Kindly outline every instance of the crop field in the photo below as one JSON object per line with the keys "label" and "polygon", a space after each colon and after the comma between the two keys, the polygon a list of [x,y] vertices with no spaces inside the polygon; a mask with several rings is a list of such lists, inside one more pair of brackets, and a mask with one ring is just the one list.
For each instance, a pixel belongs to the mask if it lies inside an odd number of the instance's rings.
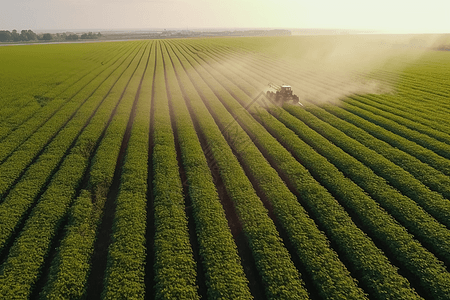
{"label": "crop field", "polygon": [[[257,37],[247,38],[177,39],[0,47],[0,299],[315,299],[450,299],[450,52],[398,47],[371,48],[349,53],[360,43],[357,37]],[[263,96],[270,83],[291,85],[302,105],[273,103]]]}

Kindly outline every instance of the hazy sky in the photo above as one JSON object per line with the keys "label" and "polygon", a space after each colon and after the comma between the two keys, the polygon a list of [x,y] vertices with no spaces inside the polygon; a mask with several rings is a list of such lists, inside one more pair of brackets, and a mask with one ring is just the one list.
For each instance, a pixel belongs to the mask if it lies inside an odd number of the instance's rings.
{"label": "hazy sky", "polygon": [[391,32],[442,33],[450,33],[450,0],[304,0],[5,0],[0,7],[0,30],[45,29],[105,29],[150,28],[182,28],[186,29],[203,28],[327,28],[386,31]]}

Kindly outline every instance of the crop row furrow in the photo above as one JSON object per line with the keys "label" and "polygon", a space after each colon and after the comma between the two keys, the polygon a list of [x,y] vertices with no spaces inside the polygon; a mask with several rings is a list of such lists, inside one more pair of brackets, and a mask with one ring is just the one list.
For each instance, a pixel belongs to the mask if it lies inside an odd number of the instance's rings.
{"label": "crop row furrow", "polygon": [[[388,260],[366,235],[354,224],[348,215],[332,196],[312,178],[306,170],[274,139],[256,122],[243,111],[240,105],[230,98],[227,109],[239,115],[239,119],[244,122],[247,133],[253,135],[258,132],[262,135],[255,140],[258,146],[273,161],[276,168],[281,172],[289,175],[291,182],[309,210],[328,236],[339,248],[341,252],[346,253],[345,259],[350,262],[351,269],[358,270],[358,278],[369,293],[377,298],[384,298],[385,293],[402,297],[418,297],[410,287],[406,279],[398,275],[396,268],[391,265]],[[235,94],[235,98],[244,100],[247,105],[251,99],[227,80],[222,74],[227,73],[215,65],[215,70],[205,64],[204,65],[208,72],[230,91]],[[273,124],[278,124],[265,110],[260,110],[261,116],[271,119]],[[375,268],[379,277],[372,277]],[[392,285],[399,286],[393,290]]]}
{"label": "crop row furrow", "polygon": [[158,46],[156,52],[157,57],[156,62],[154,105],[154,112],[153,155],[152,159],[153,165],[153,201],[155,234],[154,239],[154,265],[155,299],[198,299],[198,287],[196,283],[196,264],[193,258],[193,251],[190,244],[187,218],[184,210],[185,205],[178,165],[173,132],[170,119],[168,99],[166,92],[162,54]]}
{"label": "crop row furrow", "polygon": [[[85,296],[89,272],[94,266],[91,260],[92,253],[96,250],[94,246],[98,225],[100,223],[107,197],[116,169],[120,169],[119,151],[123,140],[127,119],[131,119],[130,114],[135,97],[136,91],[145,68],[145,60],[149,55],[149,49],[145,49],[138,66],[127,84],[126,89],[120,97],[120,104],[117,108],[97,149],[90,168],[87,189],[82,191],[70,211],[71,220],[66,229],[67,233],[62,242],[56,257],[52,263],[49,279],[41,295],[42,299],[69,298],[80,298]],[[100,294],[101,290],[97,285],[96,289]]]}
{"label": "crop row furrow", "polygon": [[53,177],[48,188],[43,194],[27,219],[23,229],[11,248],[7,259],[0,269],[0,295],[5,299],[17,297],[26,298],[30,295],[49,250],[48,248],[53,238],[60,227],[62,219],[66,214],[73,201],[80,183],[90,163],[91,158],[96,147],[92,147],[92,143],[97,144],[107,127],[108,121],[113,113],[120,104],[120,96],[126,87],[129,80],[136,67],[140,57],[136,55],[115,85],[111,89],[102,105],[96,112],[89,123],[78,138],[75,145],[65,158],[60,168]]}
{"label": "crop row furrow", "polygon": [[[432,264],[433,266],[429,268],[427,278],[422,280],[422,284],[425,289],[429,288],[427,280],[433,278],[434,271],[440,272],[444,271],[443,275],[440,279],[438,284],[440,289],[436,296],[444,297],[448,296],[445,286],[447,281],[445,273],[445,269],[439,261],[424,249],[408,235],[405,229],[399,226],[386,213],[381,210],[377,213],[378,207],[372,199],[368,199],[364,202],[370,203],[371,201],[372,205],[367,205],[376,208],[370,211],[370,214],[366,215],[363,224],[374,224],[372,230],[375,230],[378,236],[383,235],[384,238],[389,238],[390,243],[385,243],[385,247],[390,247],[390,250],[394,252],[397,251],[396,256],[402,256],[404,265],[415,272],[416,276],[422,272],[422,268],[428,264]],[[331,168],[321,171],[320,168],[315,167],[314,171],[317,175],[322,171],[321,179],[327,184],[327,188],[333,190],[338,189],[336,179],[327,183],[327,176],[330,176]],[[291,140],[295,140],[291,131],[289,139],[287,137],[290,133],[286,130],[282,131],[280,126],[276,135],[276,136],[285,141],[284,144],[286,145],[287,141],[291,141],[287,145],[296,145],[300,144],[300,139],[295,143]],[[396,250],[396,247],[392,246],[395,242],[398,246],[405,242],[407,240],[413,250],[407,251],[404,249],[401,251]],[[286,113],[278,113],[279,118],[286,118],[284,123],[290,125],[295,124],[293,117],[288,118]],[[302,138],[308,138],[313,139],[313,132],[305,133],[305,130],[298,130],[297,133],[300,132],[304,133]],[[418,267],[414,266],[418,262],[416,257],[418,253],[421,253],[421,259],[423,259],[422,266]],[[355,199],[355,204],[363,201],[365,194],[359,191],[359,201]],[[358,195],[355,190],[353,191],[349,190],[343,194],[347,196],[351,194]],[[314,160],[311,158],[307,160],[303,158],[302,162],[308,161],[308,164],[313,167],[309,162],[317,161],[319,156]],[[276,122],[273,121],[266,124],[273,125],[270,130],[274,131],[276,127]],[[335,172],[333,178],[344,178],[339,173]],[[341,189],[345,190],[349,183],[341,185]],[[387,224],[390,224],[390,232],[383,227],[388,227]],[[376,219],[370,220],[371,215],[379,219],[377,221]],[[349,209],[353,207],[351,204],[346,207]],[[383,225],[378,221],[383,218]],[[440,231],[446,233],[446,229],[444,228]],[[364,215],[365,211],[360,211],[359,213]],[[296,151],[298,156],[301,151]],[[226,80],[220,80],[221,84]],[[345,196],[340,196],[340,198],[345,198]],[[437,227],[440,225],[435,222]],[[401,234],[402,238],[397,237]],[[410,252],[408,253],[403,253],[403,251]],[[328,149],[330,146],[324,147]],[[245,98],[242,95],[241,98]]]}
{"label": "crop row furrow", "polygon": [[[66,121],[71,119],[78,109],[95,91],[98,87],[108,76],[112,72],[110,69],[114,70],[118,64],[123,61],[125,53],[121,53],[124,55],[118,55],[116,60],[109,64],[104,66],[97,71],[92,73],[82,81],[68,90],[62,95],[41,110],[33,117],[28,120],[9,134],[0,144],[0,162],[5,163],[7,158],[11,156],[13,152],[23,147],[27,147],[25,143],[41,144],[47,140],[41,137],[38,141],[33,141],[33,135],[37,132],[47,130],[47,135],[52,136],[56,134],[55,129],[62,128]],[[130,46],[127,51],[129,55],[133,52]]]}
{"label": "crop row furrow", "polygon": [[[66,155],[70,152],[83,130],[87,125],[108,96],[112,92],[118,81],[130,65],[137,52],[131,57],[125,58],[113,73],[112,72],[95,93],[92,95],[79,112],[77,116],[65,127],[52,143],[48,146],[40,157],[26,171],[22,177],[8,194],[0,205],[0,248],[2,252],[6,250],[4,248],[13,234],[17,231],[18,226],[23,218],[33,205],[34,202],[45,190],[47,183],[59,166],[65,159]],[[86,156],[90,153],[95,145],[96,139],[83,139],[78,148],[83,149],[80,153]]]}
{"label": "crop row furrow", "polygon": [[[418,158],[422,161],[429,164],[434,168],[442,172],[447,175],[450,175],[450,163],[449,161],[422,147],[402,137],[380,129],[380,130],[385,132],[385,135],[381,136],[379,131],[378,133],[368,131],[373,135],[374,133],[376,137],[386,141],[392,145]],[[261,76],[265,74],[259,71],[262,69],[258,69],[254,72]],[[364,121],[364,119],[359,119],[358,117],[359,121],[352,122],[356,125],[359,126],[357,122]],[[280,74],[278,78],[285,78],[282,80],[286,80],[284,75]],[[331,109],[339,110],[339,108],[334,106],[332,108],[330,105]],[[266,80],[270,80],[269,76],[265,75]],[[270,65],[272,71],[276,66]],[[234,60],[239,59],[234,56]],[[374,124],[372,124],[372,129],[374,129]],[[370,123],[364,122],[368,124]]]}
{"label": "crop row furrow", "polygon": [[146,252],[145,245],[147,210],[147,197],[148,163],[149,127],[150,123],[148,119],[151,106],[151,94],[156,60],[155,49],[155,43],[153,43],[144,74],[142,78],[136,94],[139,98],[136,106],[128,145],[122,171],[119,193],[116,202],[116,208],[113,227],[112,240],[108,250],[108,262],[105,277],[103,293],[103,299],[116,299],[122,297],[127,298],[142,299],[146,293],[151,294],[151,291],[145,291],[144,270]]}
{"label": "crop row furrow", "polygon": [[351,96],[345,100],[345,103],[342,107],[348,111],[384,128],[394,133],[418,144],[428,149],[445,158],[450,159],[450,145],[441,142],[427,135],[408,128],[392,120],[377,114],[380,112],[375,109],[372,109],[359,101],[360,96]]}
{"label": "crop row furrow", "polygon": [[[208,294],[208,299],[220,299],[224,297],[232,299],[252,299],[248,286],[248,282],[246,278],[237,253],[235,244],[222,207],[205,157],[198,138],[180,87],[177,82],[175,64],[180,68],[180,64],[175,54],[170,53],[170,58],[166,46],[163,52],[165,58],[168,83],[178,136],[182,154],[182,160],[186,172],[188,188],[193,206],[193,211],[203,264],[206,275]],[[195,89],[190,91],[195,93]],[[193,89],[192,85],[188,86]]]}
{"label": "crop row furrow", "polygon": [[[75,87],[79,86],[82,80],[86,85],[88,82],[92,80],[91,74],[100,67],[96,63],[93,67],[90,63],[81,71],[79,67],[70,72],[66,70],[62,71],[67,76],[67,80],[58,84],[57,86],[52,88],[41,95],[35,95],[33,99],[30,103],[26,103],[23,108],[17,110],[7,119],[2,122],[0,128],[0,140],[2,140],[14,130],[32,117],[41,110],[46,110],[46,108],[42,108],[38,103],[31,103],[36,101],[36,98],[40,97],[47,101],[51,101],[55,99],[62,98],[70,99],[67,94],[70,91]],[[104,64],[107,65],[112,61],[119,58],[124,55],[123,50],[129,48],[124,46],[113,53],[109,54],[109,52],[103,51],[99,51],[99,56],[105,58]],[[44,116],[40,115],[39,119],[45,120]],[[79,75],[80,71],[84,72],[81,76]],[[90,79],[83,81],[87,77],[90,77]],[[47,102],[44,107],[48,105]],[[37,124],[36,128],[40,126]]]}
{"label": "crop row furrow", "polygon": [[[328,123],[364,145],[382,155],[394,163],[408,172],[427,186],[432,190],[438,192],[448,199],[450,199],[450,178],[423,162],[411,155],[390,145],[387,143],[374,137],[362,129],[321,109],[312,106],[306,108],[317,117]],[[446,202],[439,199],[436,204],[442,207],[439,209],[444,213],[449,210],[445,208]],[[424,199],[432,200],[437,198],[431,196]],[[405,177],[399,177],[395,180],[403,180]],[[413,198],[420,195],[409,195]],[[331,107],[328,105],[321,107],[326,108]],[[360,159],[370,159],[367,156]],[[410,176],[406,175],[406,179]]]}
{"label": "crop row furrow", "polygon": [[[409,99],[407,100],[402,97],[394,96],[388,96],[384,95],[375,97],[367,95],[362,99],[365,103],[392,113],[396,115],[424,125],[447,134],[450,134],[450,127],[446,124],[447,118],[442,117],[435,111],[431,111],[422,105]],[[445,112],[447,116],[449,112]]]}
{"label": "crop row furrow", "polygon": [[219,85],[211,78],[206,79],[202,71],[191,58],[187,57],[182,49],[176,47],[175,51],[187,75],[191,81],[200,97],[192,95],[191,102],[192,109],[210,148],[211,154],[215,160],[227,192],[233,202],[251,249],[265,288],[267,299],[305,299],[309,297],[303,287],[298,272],[295,268],[287,250],[283,245],[273,222],[267,215],[267,211],[258,197],[245,173],[220,130],[226,127],[232,131],[241,130],[239,126],[233,121],[233,117],[226,112],[216,96],[216,89],[210,85]]}
{"label": "crop row furrow", "polygon": [[364,130],[376,138],[386,142],[393,147],[397,148],[427,164],[448,176],[450,176],[450,161],[440,156],[432,151],[421,146],[407,139],[397,135],[363,118],[337,106],[324,106],[323,108],[327,111],[340,118]]}
{"label": "crop row furrow", "polygon": [[[423,124],[423,120],[419,117],[423,114],[418,112],[413,115],[409,115],[400,110],[395,109],[391,109],[387,106],[382,104],[378,106],[377,102],[380,97],[378,96],[365,95],[358,98],[358,102],[364,104],[363,108],[364,108],[380,116],[395,122],[412,130],[414,130],[428,136],[446,144],[450,144],[450,136],[446,133],[438,129],[434,129],[427,125]],[[406,116],[400,116],[397,114],[402,114]]]}
{"label": "crop row furrow", "polygon": [[[21,133],[15,134],[0,144],[0,148],[9,148],[9,155],[5,151],[6,158],[0,166],[0,196],[5,197],[23,175],[29,166],[33,164],[46,149],[58,135],[70,122],[74,118],[81,116],[80,110],[86,102],[90,100],[107,81],[111,79],[112,74],[123,64],[130,55],[132,55],[134,50],[130,50],[127,56],[119,57],[117,61],[102,73],[96,75],[90,83],[87,89],[85,85],[80,91],[73,95],[73,102],[54,113],[50,119],[41,127],[33,128],[33,124],[28,124]],[[15,150],[10,147],[17,143],[13,138],[22,138],[26,140],[21,144]],[[39,122],[39,116],[35,116],[34,121]]]}
{"label": "crop row furrow", "polygon": [[[372,171],[344,152],[338,146],[358,156],[367,155],[365,161],[371,160],[370,164],[374,161],[380,160],[373,152],[367,151],[359,144],[351,140],[342,133],[329,125],[297,107],[287,107],[288,111],[304,122],[314,130],[309,129],[305,124],[294,119],[286,114],[280,117],[285,125],[290,128],[317,151],[338,167],[342,172],[370,194],[372,198],[376,200],[393,216],[421,241],[425,244],[448,263],[450,246],[448,241],[450,237],[450,231],[438,222],[423,210],[413,201],[399,193],[391,187],[381,178],[376,176]],[[409,267],[414,274],[419,274],[427,268],[442,268],[435,258],[416,245],[410,249],[416,249],[410,254],[403,254],[407,257],[422,257],[427,264],[419,267],[419,261],[414,261],[414,265]],[[363,211],[355,213],[371,215],[375,216],[377,213],[368,208]],[[377,164],[384,169],[394,168],[382,160]],[[415,244],[403,233],[402,237],[403,243]],[[394,233],[393,222],[385,218],[385,226],[391,226]],[[319,135],[319,133],[338,145],[335,146]],[[370,224],[369,219],[365,217],[363,224]],[[359,202],[361,206],[364,199],[362,195]],[[395,255],[400,259],[401,253]],[[399,239],[401,234],[397,233]]]}

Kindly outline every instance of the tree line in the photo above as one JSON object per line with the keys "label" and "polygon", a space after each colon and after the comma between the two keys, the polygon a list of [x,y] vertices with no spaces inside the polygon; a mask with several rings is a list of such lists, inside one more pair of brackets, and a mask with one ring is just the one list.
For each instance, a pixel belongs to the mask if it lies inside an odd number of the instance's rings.
{"label": "tree line", "polygon": [[22,30],[20,33],[15,29],[11,31],[5,30],[0,30],[0,42],[10,42],[31,41],[42,40],[47,41],[54,40],[59,41],[66,40],[71,41],[81,39],[97,39],[102,36],[100,32],[96,33],[88,32],[89,33],[84,33],[80,35],[73,33],[64,33],[60,34],[60,33],[53,34],[49,33],[37,34],[30,30]]}

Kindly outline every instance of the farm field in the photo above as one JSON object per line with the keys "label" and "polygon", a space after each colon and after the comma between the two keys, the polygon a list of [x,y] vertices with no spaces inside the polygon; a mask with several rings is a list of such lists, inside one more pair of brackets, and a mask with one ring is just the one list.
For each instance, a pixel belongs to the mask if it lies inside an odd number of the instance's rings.
{"label": "farm field", "polygon": [[[450,52],[380,46],[379,37],[372,37],[361,50],[362,37],[294,37],[179,39],[0,47],[0,299],[446,299],[450,298]],[[270,82],[290,84],[303,105],[274,105],[263,96]]]}

